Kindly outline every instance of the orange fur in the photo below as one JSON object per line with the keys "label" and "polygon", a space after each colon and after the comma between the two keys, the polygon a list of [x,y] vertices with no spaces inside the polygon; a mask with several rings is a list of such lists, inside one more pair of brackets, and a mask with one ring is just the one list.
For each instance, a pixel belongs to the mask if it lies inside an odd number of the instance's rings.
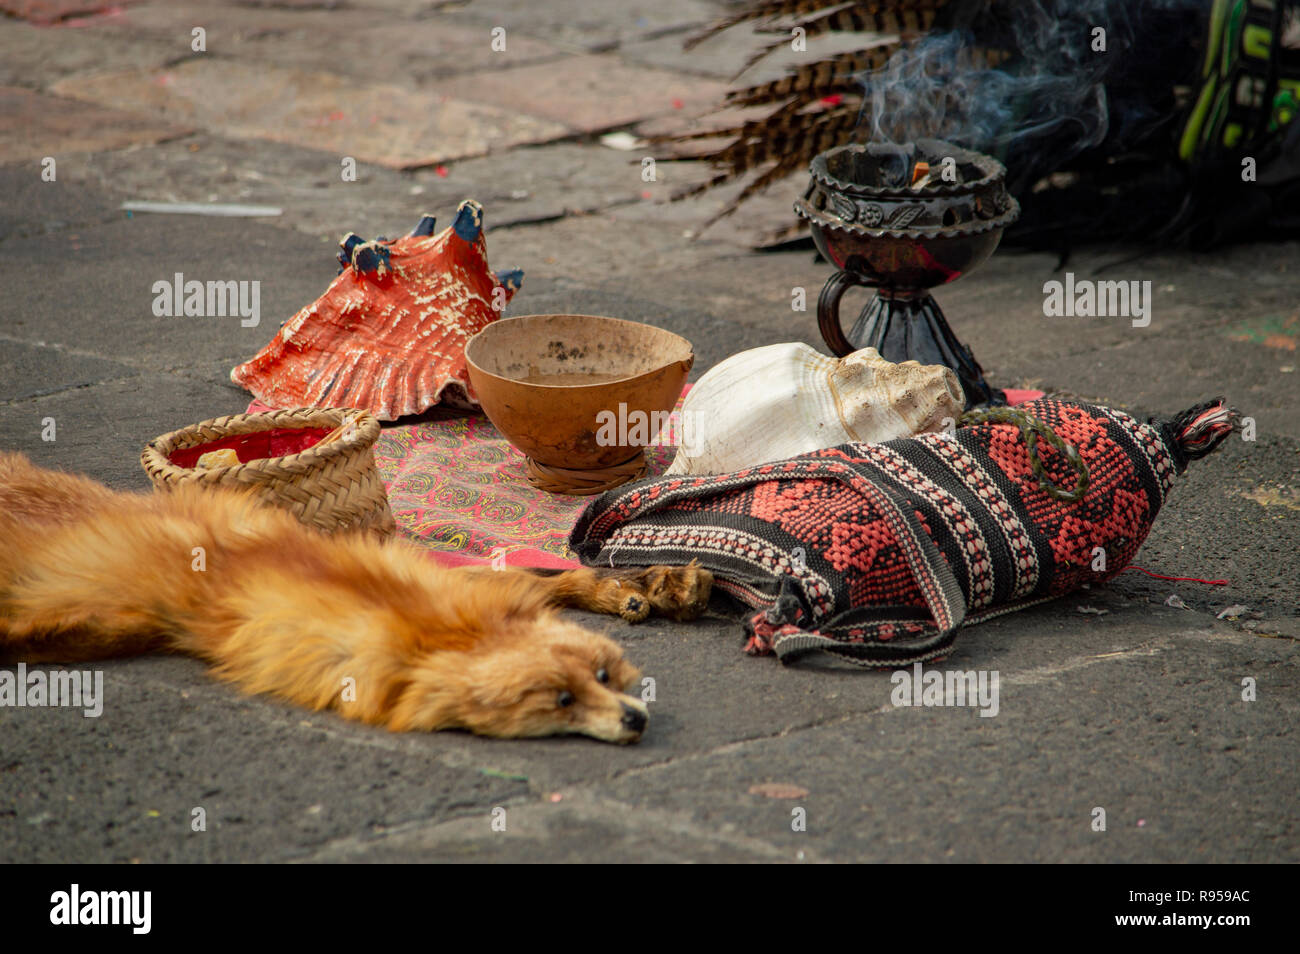
{"label": "orange fur", "polygon": [[562,603],[642,619],[652,607],[678,617],[696,614],[707,599],[711,578],[706,571],[688,569],[603,576],[584,569],[545,578],[516,570],[486,572],[438,568],[416,548],[355,535],[327,537],[301,525],[290,515],[233,492],[192,489],[149,495],[116,493],[86,478],[36,468],[22,455],[0,453],[0,661],[78,661],[154,651],[184,652],[210,662],[216,675],[251,693],[265,693],[395,730],[462,728],[487,735],[519,737],[579,733],[615,743],[639,740],[647,714],[642,701],[625,693],[640,677],[614,642],[565,620],[551,608]]}

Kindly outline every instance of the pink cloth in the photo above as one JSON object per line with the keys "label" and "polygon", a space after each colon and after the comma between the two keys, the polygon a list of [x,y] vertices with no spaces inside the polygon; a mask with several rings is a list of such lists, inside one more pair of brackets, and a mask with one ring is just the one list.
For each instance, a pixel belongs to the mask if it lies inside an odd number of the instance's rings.
{"label": "pink cloth", "polygon": [[1045,392],[1038,390],[1014,389],[1008,388],[1004,390],[1009,405],[1013,406],[1032,401],[1037,400],[1045,395]]}

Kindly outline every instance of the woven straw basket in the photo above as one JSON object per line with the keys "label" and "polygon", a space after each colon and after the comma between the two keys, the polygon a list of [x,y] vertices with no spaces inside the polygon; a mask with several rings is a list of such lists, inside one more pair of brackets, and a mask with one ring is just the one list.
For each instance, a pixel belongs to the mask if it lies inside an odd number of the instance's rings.
{"label": "woven straw basket", "polygon": [[[381,432],[378,420],[368,412],[343,408],[303,408],[260,413],[240,414],[209,420],[163,435],[144,447],[140,463],[156,487],[166,489],[185,483],[236,489],[256,488],[262,500],[291,511],[303,523],[329,533],[347,530],[367,530],[387,538],[396,525],[373,456],[373,446]],[[173,461],[173,456],[194,456],[191,449],[218,442],[228,442],[243,435],[257,435],[316,428],[332,431],[347,422],[355,426],[296,452],[250,460],[243,463],[215,467],[183,466]]]}

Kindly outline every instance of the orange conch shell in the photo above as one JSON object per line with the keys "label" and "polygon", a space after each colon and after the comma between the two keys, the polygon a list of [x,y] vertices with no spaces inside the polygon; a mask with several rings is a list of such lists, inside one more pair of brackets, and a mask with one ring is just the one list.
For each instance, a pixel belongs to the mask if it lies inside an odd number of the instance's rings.
{"label": "orange conch shell", "polygon": [[468,380],[464,348],[470,337],[496,319],[522,282],[521,270],[494,274],[488,267],[480,204],[468,199],[461,203],[453,226],[434,236],[434,218],[426,215],[408,237],[367,242],[350,233],[340,244],[341,272],[321,297],[297,313],[255,357],[231,370],[231,379],[271,407],[362,407],[383,421],[421,412],[447,397],[478,404]]}

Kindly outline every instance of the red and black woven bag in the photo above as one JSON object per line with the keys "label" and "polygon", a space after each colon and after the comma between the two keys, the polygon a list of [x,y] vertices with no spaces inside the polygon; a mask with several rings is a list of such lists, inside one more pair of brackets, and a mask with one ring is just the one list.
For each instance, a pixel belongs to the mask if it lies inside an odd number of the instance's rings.
{"label": "red and black woven bag", "polygon": [[653,478],[612,490],[588,506],[574,528],[569,545],[587,565],[683,565],[694,559],[715,573],[717,587],[756,610],[746,622],[748,652],[775,652],[784,662],[819,649],[867,666],[889,667],[947,655],[959,627],[1062,595],[1085,583],[1106,580],[1126,567],[1144,541],[1177,473],[1215,448],[1233,430],[1234,414],[1218,400],[1197,406],[1168,421],[1139,422],[1122,411],[1042,399],[1019,408],[988,411],[952,435],[932,434],[877,444],[851,443],[722,476]]}

